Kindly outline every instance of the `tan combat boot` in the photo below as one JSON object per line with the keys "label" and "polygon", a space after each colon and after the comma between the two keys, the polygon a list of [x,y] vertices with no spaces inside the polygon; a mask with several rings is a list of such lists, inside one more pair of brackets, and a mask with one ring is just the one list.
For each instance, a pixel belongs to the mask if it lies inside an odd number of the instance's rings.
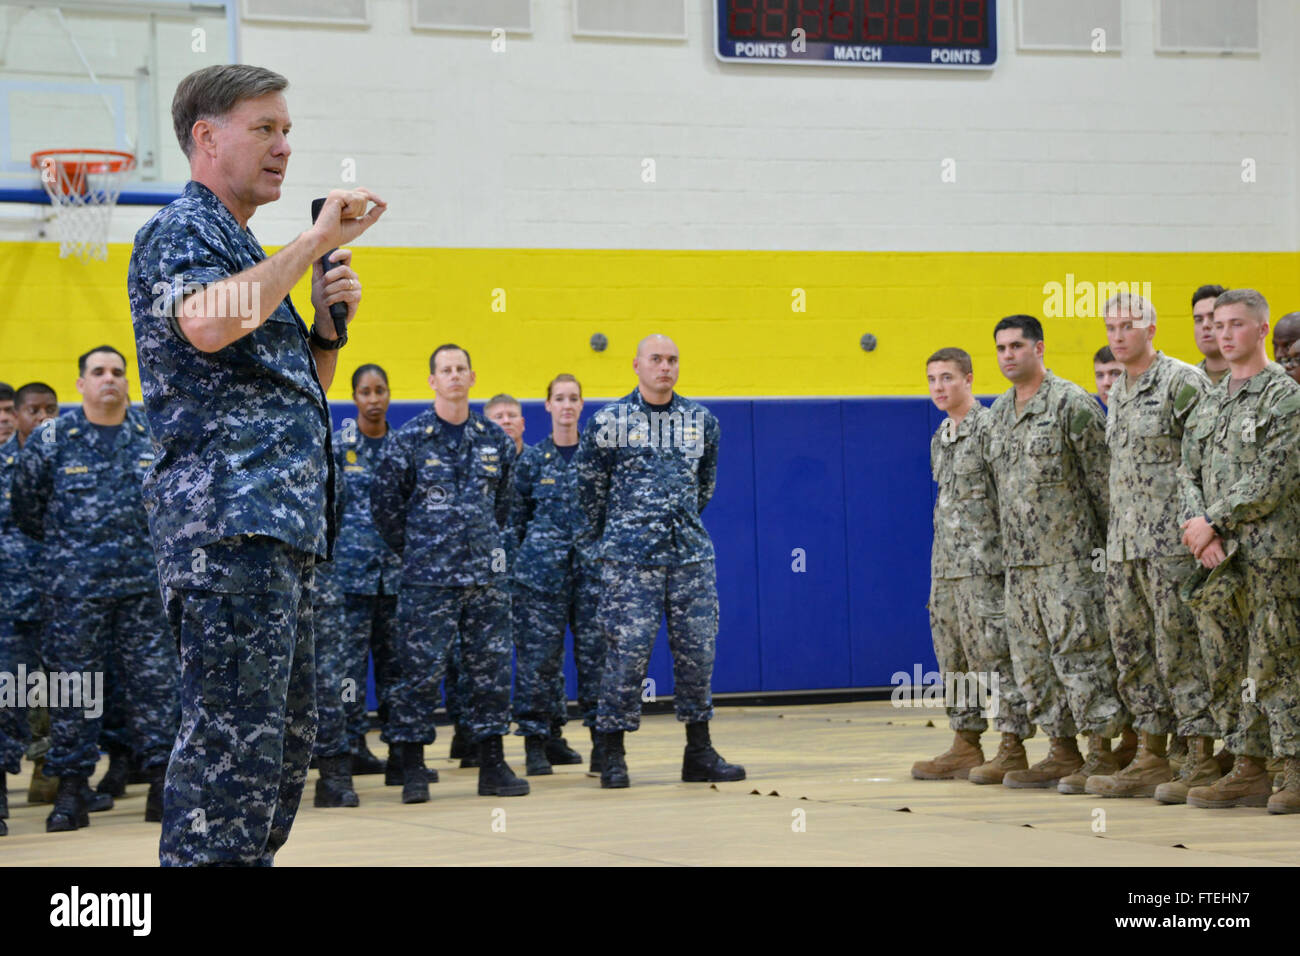
{"label": "tan combat boot", "polygon": [[927,780],[966,779],[971,769],[984,763],[984,757],[980,744],[980,735],[978,731],[956,731],[952,745],[949,750],[930,760],[919,761],[913,765],[911,772],[914,778]]}
{"label": "tan combat boot", "polygon": [[1188,751],[1188,738],[1175,735],[1172,740],[1168,753],[1168,758],[1171,769],[1176,776],[1180,772]]}
{"label": "tan combat boot", "polygon": [[1192,788],[1187,795],[1187,805],[1203,808],[1221,809],[1239,806],[1258,807],[1266,806],[1272,793],[1271,777],[1265,769],[1263,758],[1244,755],[1237,755],[1232,771],[1211,785]]}
{"label": "tan combat boot", "polygon": [[1163,804],[1186,804],[1189,789],[1211,785],[1223,775],[1213,754],[1214,738],[1207,736],[1189,737],[1187,756],[1177,776],[1169,782],[1158,785],[1154,793],[1155,800]]}
{"label": "tan combat boot", "polygon": [[1272,814],[1281,814],[1300,813],[1300,756],[1285,757],[1284,787],[1271,796],[1267,803],[1268,812]]}
{"label": "tan combat boot", "polygon": [[1132,726],[1128,725],[1122,728],[1119,746],[1112,752],[1119,769],[1126,767],[1136,756],[1139,746],[1139,737]]}
{"label": "tan combat boot", "polygon": [[1060,779],[1056,790],[1063,794],[1084,794],[1088,777],[1115,774],[1121,769],[1115,754],[1111,751],[1110,738],[1095,734],[1089,736],[1089,749],[1087,758],[1082,765],[1073,773]]}
{"label": "tan combat boot", "polygon": [[1002,784],[1005,774],[1011,771],[1024,770],[1028,768],[1027,756],[1021,737],[1013,733],[1003,732],[997,754],[989,761],[969,771],[968,780],[974,784]]}
{"label": "tan combat boot", "polygon": [[1285,758],[1276,756],[1268,758],[1265,764],[1266,771],[1271,775],[1283,774],[1285,771]]}
{"label": "tan combat boot", "polygon": [[1225,775],[1231,772],[1235,764],[1235,755],[1227,749],[1226,742],[1225,745],[1218,753],[1214,754],[1214,758],[1219,766],[1221,774]]}
{"label": "tan combat boot", "polygon": [[59,785],[59,777],[46,777],[43,773],[45,759],[41,757],[34,760],[31,781],[29,787],[27,800],[28,804],[53,804]]}
{"label": "tan combat boot", "polygon": [[1153,796],[1158,785],[1172,780],[1173,775],[1166,753],[1166,735],[1142,732],[1138,751],[1133,760],[1117,773],[1104,776],[1092,776],[1087,779],[1085,789],[1086,793],[1107,797]]}
{"label": "tan combat boot", "polygon": [[1026,769],[1009,771],[1003,777],[1003,785],[1009,788],[1026,788],[1045,789],[1055,786],[1062,777],[1074,772],[1083,764],[1083,759],[1078,749],[1077,740],[1073,737],[1051,737],[1048,757]]}

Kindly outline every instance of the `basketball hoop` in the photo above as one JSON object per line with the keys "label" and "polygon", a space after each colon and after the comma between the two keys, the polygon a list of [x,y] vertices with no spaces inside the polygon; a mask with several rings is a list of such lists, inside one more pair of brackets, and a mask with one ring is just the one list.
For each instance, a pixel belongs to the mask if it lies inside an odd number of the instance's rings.
{"label": "basketball hoop", "polygon": [[60,258],[76,254],[84,263],[93,258],[103,260],[107,257],[107,238],[110,218],[129,172],[134,169],[134,154],[119,151],[87,148],[43,150],[31,154],[32,167],[40,170],[42,184],[54,208],[55,228],[60,244]]}

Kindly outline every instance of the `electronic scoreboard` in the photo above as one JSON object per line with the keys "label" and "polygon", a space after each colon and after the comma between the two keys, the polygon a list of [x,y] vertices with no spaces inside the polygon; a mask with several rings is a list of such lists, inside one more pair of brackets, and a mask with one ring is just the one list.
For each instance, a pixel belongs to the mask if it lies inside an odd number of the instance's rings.
{"label": "electronic scoreboard", "polygon": [[716,56],[725,62],[797,65],[875,66],[989,69],[997,58],[996,0],[715,0]]}

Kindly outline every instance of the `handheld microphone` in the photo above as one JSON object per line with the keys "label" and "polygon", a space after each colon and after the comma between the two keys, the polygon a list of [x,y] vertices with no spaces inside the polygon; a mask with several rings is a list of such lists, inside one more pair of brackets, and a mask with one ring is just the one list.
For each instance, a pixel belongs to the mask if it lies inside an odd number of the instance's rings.
{"label": "handheld microphone", "polygon": [[[339,338],[345,338],[347,325],[347,305],[343,302],[336,302],[330,305],[330,315],[333,321],[335,330]],[[312,222],[316,222],[326,200],[324,197],[312,200],[311,210]],[[319,259],[323,272],[327,272],[338,264],[331,262],[329,258],[336,249],[332,249]]]}

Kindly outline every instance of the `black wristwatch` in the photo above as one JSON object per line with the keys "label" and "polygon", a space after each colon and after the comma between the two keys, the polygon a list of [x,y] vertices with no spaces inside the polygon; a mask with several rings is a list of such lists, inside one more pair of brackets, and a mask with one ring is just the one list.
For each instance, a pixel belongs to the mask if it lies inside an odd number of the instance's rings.
{"label": "black wristwatch", "polygon": [[326,339],[318,333],[313,322],[309,335],[309,340],[312,346],[323,351],[328,351],[341,349],[347,343],[347,335],[345,330],[344,334],[333,340]]}
{"label": "black wristwatch", "polygon": [[1203,513],[1203,518],[1209,526],[1219,537],[1223,536],[1220,528],[1215,525],[1213,521],[1209,518],[1208,513]]}

